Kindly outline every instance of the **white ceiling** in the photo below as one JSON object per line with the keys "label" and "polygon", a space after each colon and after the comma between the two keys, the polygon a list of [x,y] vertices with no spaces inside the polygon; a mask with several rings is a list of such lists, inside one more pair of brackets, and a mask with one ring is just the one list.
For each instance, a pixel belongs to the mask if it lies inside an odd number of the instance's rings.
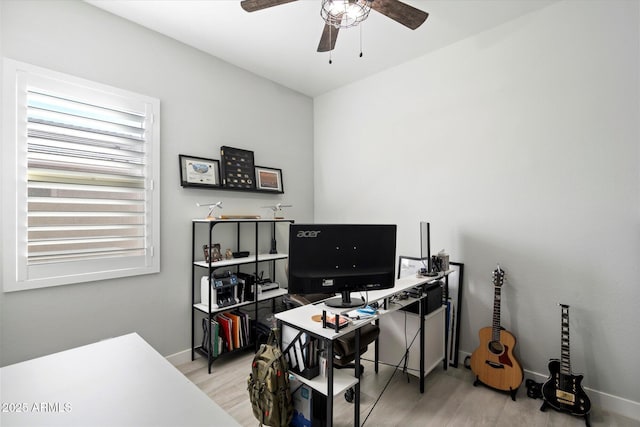
{"label": "white ceiling", "polygon": [[359,58],[360,48],[360,31],[358,27],[340,30],[335,49],[332,53],[332,64],[329,64],[329,53],[316,52],[324,24],[320,16],[320,0],[301,0],[251,13],[245,12],[240,6],[240,0],[85,0],[91,4],[201,50],[237,66],[310,96],[315,96],[425,54],[551,4],[559,0],[404,0],[404,2],[429,13],[429,17],[421,27],[413,31],[373,10],[362,26],[363,57]]}

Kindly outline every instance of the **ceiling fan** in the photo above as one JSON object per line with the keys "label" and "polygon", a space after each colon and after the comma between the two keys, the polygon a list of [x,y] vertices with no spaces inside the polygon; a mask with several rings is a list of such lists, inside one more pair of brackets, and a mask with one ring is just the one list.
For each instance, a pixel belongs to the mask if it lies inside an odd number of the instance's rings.
{"label": "ceiling fan", "polygon": [[[322,0],[321,16],[325,19],[325,25],[320,40],[317,51],[324,52],[334,50],[339,29],[357,25],[368,16],[370,8],[413,30],[419,27],[429,17],[427,13],[398,0]],[[248,12],[252,12],[292,2],[298,0],[241,0],[241,7]],[[359,16],[355,17],[351,16],[350,8],[358,10]]]}

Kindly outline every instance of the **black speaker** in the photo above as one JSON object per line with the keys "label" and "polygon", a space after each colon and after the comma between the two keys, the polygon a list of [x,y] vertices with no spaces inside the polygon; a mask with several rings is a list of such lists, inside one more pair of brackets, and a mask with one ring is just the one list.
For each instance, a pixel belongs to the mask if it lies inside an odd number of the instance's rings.
{"label": "black speaker", "polygon": [[[425,314],[429,314],[439,308],[443,303],[443,281],[437,281],[424,286],[422,293],[427,295],[424,299],[424,306]],[[403,310],[417,314],[419,313],[419,303],[418,301],[401,309]]]}
{"label": "black speaker", "polygon": [[434,311],[443,305],[443,290],[444,284],[441,280],[429,285],[424,291],[427,295],[426,308],[426,315]]}

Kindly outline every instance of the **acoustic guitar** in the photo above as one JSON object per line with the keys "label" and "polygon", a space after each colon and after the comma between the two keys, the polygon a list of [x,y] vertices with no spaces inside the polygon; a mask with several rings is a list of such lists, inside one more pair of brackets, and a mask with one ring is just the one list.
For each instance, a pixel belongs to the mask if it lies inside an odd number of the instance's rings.
{"label": "acoustic guitar", "polygon": [[569,327],[569,305],[559,304],[562,310],[561,319],[561,359],[551,359],[549,364],[550,378],[543,384],[542,391],[544,402],[540,409],[544,411],[548,405],[559,411],[567,412],[573,415],[580,416],[584,416],[588,426],[589,424],[588,414],[591,408],[591,404],[589,399],[581,385],[583,375],[573,375],[571,371],[570,358]]}
{"label": "acoustic guitar", "polygon": [[514,356],[513,352],[516,342],[515,336],[500,326],[500,318],[501,290],[504,282],[505,271],[498,266],[493,272],[494,298],[493,321],[492,327],[485,327],[479,330],[480,346],[471,354],[470,367],[476,377],[474,387],[480,383],[501,391],[509,391],[514,402],[517,391],[523,380],[523,371],[519,363]]}

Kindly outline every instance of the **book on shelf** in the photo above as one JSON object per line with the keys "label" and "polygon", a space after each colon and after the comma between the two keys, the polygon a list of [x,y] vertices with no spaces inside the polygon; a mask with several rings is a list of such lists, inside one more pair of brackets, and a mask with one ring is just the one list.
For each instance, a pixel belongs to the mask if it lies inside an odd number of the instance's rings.
{"label": "book on shelf", "polygon": [[235,310],[233,313],[239,316],[240,323],[239,321],[240,330],[239,333],[240,334],[240,338],[243,344],[242,347],[248,346],[251,342],[250,336],[249,315],[239,310]]}
{"label": "book on shelf", "polygon": [[232,321],[226,316],[222,313],[217,316],[216,318],[219,324],[222,331],[221,336],[223,337],[224,347],[225,351],[232,351],[234,348],[232,334]]}
{"label": "book on shelf", "polygon": [[224,315],[231,320],[231,337],[233,341],[233,348],[241,348],[243,343],[241,341],[239,332],[240,328],[240,321],[238,316],[230,312],[225,312]]}
{"label": "book on shelf", "polygon": [[210,329],[212,336],[211,334],[212,356],[216,358],[219,354],[219,326],[218,322],[214,319],[212,319]]}
{"label": "book on shelf", "polygon": [[203,333],[202,350],[203,350],[212,355],[212,357],[217,357],[220,353],[220,339],[219,335],[220,331],[219,324],[216,320],[212,319],[210,324],[207,326],[207,319],[203,319]]}

